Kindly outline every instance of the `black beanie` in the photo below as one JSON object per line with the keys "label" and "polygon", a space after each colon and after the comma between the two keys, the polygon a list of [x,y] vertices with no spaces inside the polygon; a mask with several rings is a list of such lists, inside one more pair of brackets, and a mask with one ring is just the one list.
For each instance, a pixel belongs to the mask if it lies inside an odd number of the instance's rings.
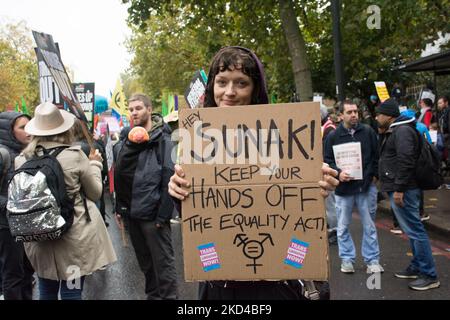
{"label": "black beanie", "polygon": [[376,109],[376,113],[379,114],[383,114],[389,116],[395,117],[395,118],[400,116],[400,112],[398,102],[397,104],[396,100],[391,98],[385,101],[377,108]]}

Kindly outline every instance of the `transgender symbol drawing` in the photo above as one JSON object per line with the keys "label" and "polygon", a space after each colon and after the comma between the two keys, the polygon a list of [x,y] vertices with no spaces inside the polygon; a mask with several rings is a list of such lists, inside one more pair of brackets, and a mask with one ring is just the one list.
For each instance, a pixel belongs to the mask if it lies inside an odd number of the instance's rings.
{"label": "transgender symbol drawing", "polygon": [[246,257],[253,260],[253,263],[245,265],[248,267],[252,267],[255,274],[257,273],[257,266],[263,266],[263,264],[258,264],[257,261],[264,253],[264,244],[268,239],[273,247],[274,245],[271,235],[266,233],[259,233],[259,236],[261,236],[261,240],[249,240],[246,234],[237,234],[233,242],[233,244],[238,247],[242,246],[243,252]]}

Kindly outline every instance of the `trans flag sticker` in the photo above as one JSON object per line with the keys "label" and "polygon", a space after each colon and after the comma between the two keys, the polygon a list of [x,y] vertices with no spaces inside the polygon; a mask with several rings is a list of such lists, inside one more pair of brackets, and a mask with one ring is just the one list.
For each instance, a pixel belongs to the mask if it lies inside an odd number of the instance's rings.
{"label": "trans flag sticker", "polygon": [[198,247],[198,248],[202,265],[204,271],[207,272],[220,268],[220,264],[219,259],[214,243],[211,243],[199,246]]}
{"label": "trans flag sticker", "polygon": [[285,257],[284,263],[294,267],[298,269],[302,268],[304,261],[306,255],[309,247],[309,244],[293,238],[291,243],[288,249],[286,259]]}

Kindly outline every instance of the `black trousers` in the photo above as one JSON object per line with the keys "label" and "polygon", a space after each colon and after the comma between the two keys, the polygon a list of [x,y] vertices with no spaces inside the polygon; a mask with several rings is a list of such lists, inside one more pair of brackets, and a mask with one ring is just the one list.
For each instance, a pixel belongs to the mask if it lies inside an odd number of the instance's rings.
{"label": "black trousers", "polygon": [[32,283],[34,271],[25,253],[23,245],[21,242],[16,242],[8,229],[0,229],[0,260],[2,284],[3,292],[5,300],[32,300]]}
{"label": "black trousers", "polygon": [[141,220],[129,218],[128,226],[131,239],[140,267],[145,277],[145,291],[148,300],[172,300],[177,299],[177,279],[170,223],[164,224],[163,228],[157,228],[154,221]]}

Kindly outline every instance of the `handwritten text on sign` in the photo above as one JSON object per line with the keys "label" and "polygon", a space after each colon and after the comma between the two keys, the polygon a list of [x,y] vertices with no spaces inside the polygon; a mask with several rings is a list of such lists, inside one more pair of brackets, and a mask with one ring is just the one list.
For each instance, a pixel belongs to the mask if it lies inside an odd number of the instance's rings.
{"label": "handwritten text on sign", "polygon": [[[187,280],[213,280],[304,279],[327,279],[328,272],[326,234],[326,224],[323,201],[317,181],[321,180],[322,150],[320,138],[320,116],[318,103],[291,104],[186,110],[180,111],[181,164],[191,185],[187,199],[183,203],[183,240],[185,264],[185,275]],[[220,268],[205,269],[204,260],[199,259],[198,249],[206,243],[214,245],[214,257],[220,257]],[[298,243],[308,244],[307,249],[298,250]]]}

